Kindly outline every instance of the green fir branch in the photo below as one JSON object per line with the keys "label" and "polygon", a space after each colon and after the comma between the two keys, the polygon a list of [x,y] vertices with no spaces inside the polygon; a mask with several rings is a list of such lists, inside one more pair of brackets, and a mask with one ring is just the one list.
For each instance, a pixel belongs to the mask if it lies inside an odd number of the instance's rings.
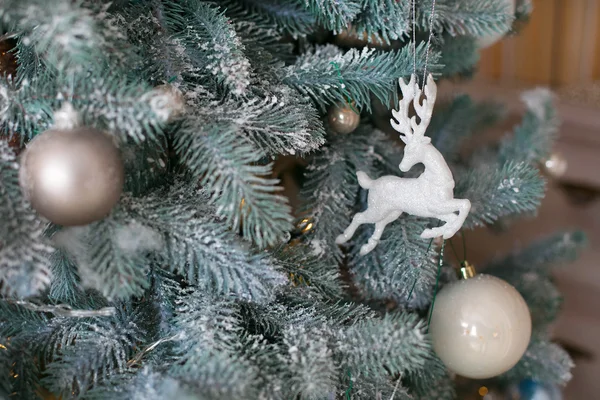
{"label": "green fir branch", "polygon": [[395,380],[387,376],[361,376],[357,378],[351,375],[346,377],[345,381],[346,385],[338,392],[339,396],[346,396],[347,392],[352,399],[357,400],[387,399],[400,400],[410,400],[414,398],[404,386],[399,378]]}
{"label": "green fir branch", "polygon": [[123,374],[116,375],[104,381],[87,392],[85,398],[87,400],[138,400],[161,399],[194,400],[198,398],[190,387],[170,376],[165,375],[164,371],[152,368],[149,366],[145,366],[139,370],[130,370]]}
{"label": "green fir branch", "polygon": [[286,390],[289,398],[316,399],[321,398],[329,393],[334,393],[338,374],[338,366],[329,347],[327,335],[319,329],[300,327],[289,325],[284,334],[281,349],[289,354],[285,364],[288,386]]}
{"label": "green fir branch", "polygon": [[437,399],[442,400],[452,400],[457,399],[454,378],[440,359],[435,354],[431,348],[429,356],[426,359],[423,366],[417,369],[411,369],[406,375],[404,381],[405,385],[410,388],[410,399],[421,400]]}
{"label": "green fir branch", "polygon": [[545,183],[539,174],[538,170],[524,162],[516,163],[508,162],[499,168],[485,165],[458,176],[455,194],[457,198],[468,198],[471,202],[471,209],[465,224],[466,227],[481,226],[495,221],[500,218],[518,214],[535,212],[544,195]]}
{"label": "green fir branch", "polygon": [[435,146],[444,156],[448,160],[457,158],[461,149],[461,144],[475,133],[482,129],[492,125],[504,117],[505,111],[502,105],[491,101],[476,103],[467,95],[459,95],[449,101],[436,104],[436,110],[427,129],[426,135],[432,138],[432,142]]}
{"label": "green fir branch", "polygon": [[307,8],[304,0],[223,0],[218,3],[226,10],[226,15],[234,20],[248,20],[259,23],[269,24],[289,34],[295,38],[305,36],[313,32],[317,22],[317,17],[313,14]]}
{"label": "green fir branch", "polygon": [[236,132],[242,136],[248,138],[258,147],[269,155],[282,154],[305,154],[315,150],[323,144],[325,134],[322,123],[316,110],[312,104],[304,99],[295,91],[283,85],[269,87],[252,98],[240,101],[231,97],[219,104],[212,103],[200,106],[195,111],[197,117],[231,124],[236,126]]}
{"label": "green fir branch", "polygon": [[218,220],[210,213],[211,209],[201,203],[207,201],[206,196],[194,190],[184,190],[180,187],[166,194],[162,192],[156,193],[130,203],[129,208],[136,225],[155,233],[160,243],[155,254],[166,268],[185,276],[186,280],[205,293],[234,296],[238,298],[260,302],[270,299],[274,294],[276,288],[286,282],[286,278],[276,270],[272,259],[261,253],[257,254],[244,248],[235,234],[230,231],[225,224]]}
{"label": "green fir branch", "polygon": [[87,2],[80,0],[29,0],[25,2],[18,0],[6,0],[0,10],[0,31],[9,28],[14,32],[27,44],[31,43],[35,48],[37,54],[51,66],[59,71],[80,74],[84,74],[89,68],[109,62],[123,65],[129,57],[129,49],[126,43],[126,38],[112,15],[107,12],[108,4]]}
{"label": "green fir branch", "polygon": [[461,36],[453,37],[446,34],[443,38],[442,45],[433,46],[441,55],[438,63],[444,66],[440,72],[445,77],[470,77],[475,71],[480,59],[479,49],[476,41],[473,37],[465,36]]}
{"label": "green fir branch", "polygon": [[573,362],[567,352],[558,345],[545,341],[538,341],[534,340],[530,344],[525,353],[516,366],[501,376],[501,380],[512,382],[518,382],[527,378],[551,384],[563,385],[569,381],[572,376],[571,371],[574,366]]}
{"label": "green fir branch", "polygon": [[184,164],[210,195],[210,202],[217,206],[217,215],[224,217],[227,223],[235,229],[241,229],[243,236],[261,247],[275,244],[283,239],[292,228],[290,210],[287,199],[276,193],[282,189],[276,185],[279,181],[267,177],[271,172],[271,165],[260,164],[263,155],[249,143],[238,135],[235,127],[227,124],[209,123],[199,118],[182,128],[175,139],[175,149]]}
{"label": "green fir branch", "polygon": [[500,272],[509,268],[519,274],[521,274],[533,271],[538,271],[549,275],[554,268],[575,261],[578,257],[580,252],[587,244],[587,239],[585,233],[581,231],[573,231],[557,233],[537,241],[523,249],[513,251],[505,257],[495,260],[486,266],[486,271]]}
{"label": "green fir branch", "polygon": [[524,92],[521,97],[527,108],[521,124],[515,128],[513,135],[507,137],[502,141],[499,152],[499,158],[502,163],[510,160],[514,162],[522,161],[530,163],[538,163],[549,157],[554,143],[558,135],[559,120],[554,105],[554,100],[553,95],[548,89],[542,88],[536,89]]}
{"label": "green fir branch", "polygon": [[[194,388],[194,392],[205,398],[242,398],[247,396],[254,398],[253,392],[256,388],[256,379],[258,372],[249,362],[240,356],[238,345],[240,341],[241,328],[237,317],[235,304],[230,300],[223,298],[219,299],[197,291],[183,292],[178,302],[177,316],[174,322],[181,332],[178,351],[181,355],[178,365],[172,369],[173,375]],[[230,384],[236,382],[235,386]]]}
{"label": "green fir branch", "polygon": [[252,78],[253,82],[259,83],[261,81],[272,81],[275,77],[272,70],[283,67],[286,62],[293,62],[295,59],[293,43],[285,40],[283,32],[275,27],[267,23],[239,20],[230,20],[233,27],[242,41],[245,51],[245,55],[249,60],[251,65],[256,66],[260,65],[262,68],[255,69]]}
{"label": "green fir branch", "polygon": [[111,375],[124,372],[127,368],[127,362],[133,353],[134,347],[142,338],[144,334],[130,319],[134,313],[126,307],[113,318],[99,318],[81,323],[77,330],[76,340],[65,343],[47,366],[43,381],[53,393],[71,397],[73,392],[78,396],[83,396],[91,386],[106,379]]}
{"label": "green fir branch", "polygon": [[362,11],[362,0],[304,0],[305,5],[311,14],[316,16],[317,23],[321,26],[336,33],[338,33],[347,27],[350,22]]}
{"label": "green fir branch", "polygon": [[21,399],[39,399],[39,388],[42,387],[41,380],[42,375],[37,360],[39,342],[44,338],[30,333],[19,337],[11,338],[11,341],[6,350],[1,350],[7,352],[6,358],[9,360],[8,366],[10,369],[8,376],[11,384],[10,391],[10,396],[14,398],[14,394],[18,394]]}
{"label": "green fir branch", "polygon": [[[412,51],[412,46],[408,45],[397,51],[381,52],[368,48],[361,50],[352,49],[344,53],[334,45],[326,45],[317,47],[299,57],[294,65],[288,66],[283,73],[283,82],[292,87],[315,102],[324,111],[328,105],[347,102],[348,97],[354,102],[357,109],[371,111],[371,93],[384,104],[396,101],[395,94],[399,78],[409,76],[413,71],[414,58]],[[416,58],[417,62],[416,68],[419,73],[424,68],[425,52],[425,46],[422,42],[417,48]],[[429,57],[429,64],[428,69],[433,72],[437,70],[438,53],[432,52]]]}
{"label": "green fir branch", "polygon": [[[503,33],[508,32],[514,19],[510,4],[493,0],[436,0],[433,22],[433,30],[438,33],[447,32],[453,36],[457,35],[484,36],[495,33]],[[422,30],[429,31],[432,8],[432,0],[419,0],[417,4],[417,23]]]}
{"label": "green fir branch", "polygon": [[170,3],[165,14],[170,27],[175,34],[174,38],[183,46],[191,62],[208,74],[212,74],[236,96],[244,95],[250,83],[251,66],[244,54],[244,45],[231,25],[230,21],[219,9],[198,0],[186,0],[180,3]]}
{"label": "green fir branch", "polygon": [[340,329],[335,336],[336,344],[334,352],[341,364],[357,375],[363,374],[370,375],[398,374],[406,370],[410,370],[422,367],[430,350],[430,344],[424,333],[424,322],[414,314],[405,314],[389,313],[380,319],[367,320],[345,329]]}
{"label": "green fir branch", "polygon": [[48,299],[53,302],[74,305],[80,298],[83,294],[83,290],[80,283],[80,278],[76,266],[64,251],[58,250],[53,255],[51,259],[51,264],[52,278],[48,295]]}
{"label": "green fir branch", "polygon": [[[420,239],[420,234],[429,226],[428,221],[410,216],[402,216],[399,220],[387,226],[380,242],[374,251],[365,256],[361,256],[354,250],[350,255],[350,266],[355,284],[361,288],[361,293],[371,299],[382,300],[393,299],[399,304],[405,305],[411,308],[425,308],[429,306],[437,269],[437,248],[429,243],[431,241]],[[372,232],[372,229],[365,229],[357,236],[356,243],[365,243]]]}
{"label": "green fir branch", "polygon": [[282,247],[273,254],[276,258],[281,270],[287,274],[291,283],[297,287],[310,287],[311,292],[315,292],[327,299],[338,299],[344,297],[344,285],[341,281],[339,272],[335,265],[333,265],[312,254],[312,249],[308,246],[304,244],[297,244],[293,246]]}
{"label": "green fir branch", "polygon": [[146,140],[158,141],[162,134],[162,127],[170,116],[169,99],[157,92],[152,92],[144,83],[110,75],[105,71],[100,74],[82,75],[78,74],[73,76],[44,74],[19,86],[9,81],[1,82],[0,87],[0,128],[9,135],[19,132],[23,139],[30,139],[36,135],[52,127],[54,112],[60,108],[65,101],[69,101],[82,116],[83,121],[100,129],[108,130],[123,141],[130,140],[138,144]]}
{"label": "green fir branch", "polygon": [[352,26],[358,37],[364,38],[369,42],[388,44],[393,40],[397,40],[402,38],[412,31],[411,23],[412,19],[410,1],[380,0],[367,0],[363,2],[363,10],[355,21]]}
{"label": "green fir branch", "polygon": [[148,276],[150,265],[147,255],[161,246],[160,237],[157,233],[132,220],[120,209],[115,209],[111,215],[102,220],[82,228],[70,228],[62,231],[59,239],[77,264],[82,286],[95,289],[110,299],[117,298],[125,298],[141,295],[149,285]]}
{"label": "green fir branch", "polygon": [[0,276],[0,293],[4,296],[22,298],[37,295],[50,284],[51,276],[51,264],[49,260],[54,250],[44,235],[44,224],[33,211],[28,203],[24,198],[19,183],[19,165],[16,156],[6,141],[0,140],[0,222]]}

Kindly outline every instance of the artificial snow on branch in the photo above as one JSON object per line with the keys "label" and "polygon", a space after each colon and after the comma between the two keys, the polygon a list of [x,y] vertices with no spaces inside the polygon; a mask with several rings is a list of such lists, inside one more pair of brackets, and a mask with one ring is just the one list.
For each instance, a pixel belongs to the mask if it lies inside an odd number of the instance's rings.
{"label": "artificial snow on branch", "polygon": [[19,165],[16,156],[6,141],[0,139],[0,222],[0,276],[0,291],[3,296],[22,298],[37,295],[49,285],[51,277],[50,264],[50,258],[55,250],[44,236],[44,224],[33,211],[22,195],[19,183]]}
{"label": "artificial snow on branch", "polygon": [[[445,31],[453,35],[460,35],[483,36],[490,33],[505,32],[509,30],[514,19],[514,15],[508,2],[489,0],[435,0],[435,16],[433,19],[433,29],[437,32],[441,32]],[[432,5],[432,0],[417,0],[417,23],[424,29],[428,29],[431,17]]]}
{"label": "artificial snow on branch", "polygon": [[170,3],[166,11],[166,18],[175,35],[175,39],[183,45],[191,63],[196,66],[215,76],[219,82],[223,83],[236,96],[244,95],[250,83],[251,66],[244,54],[244,47],[240,39],[228,20],[219,9],[198,0],[186,0],[180,4]]}
{"label": "artificial snow on branch", "polygon": [[4,132],[9,133],[18,131],[24,138],[31,139],[37,134],[50,128],[53,123],[53,110],[60,109],[63,102],[68,101],[80,112],[84,122],[95,121],[98,128],[107,130],[124,141],[131,140],[138,144],[146,140],[159,141],[162,136],[162,128],[167,121],[152,108],[151,100],[159,94],[152,93],[149,97],[150,88],[144,83],[111,74],[107,70],[103,72],[71,76],[42,73],[34,79],[25,81],[18,85],[9,81],[0,82],[0,96],[6,92],[8,101],[0,110],[0,126]]}
{"label": "artificial snow on branch", "polygon": [[362,11],[362,0],[337,0],[333,1],[329,0],[303,0],[304,4],[311,13],[311,14],[316,15],[316,20],[318,24],[336,33],[337,33],[346,28],[351,21]]}
{"label": "artificial snow on branch", "polygon": [[295,38],[305,36],[314,30],[316,23],[316,16],[307,9],[304,0],[223,0],[218,3],[226,10],[226,15],[234,20],[248,20],[258,23],[267,23],[289,34]]}
{"label": "artificial snow on branch", "polygon": [[277,184],[279,180],[268,177],[272,169],[271,164],[262,164],[263,155],[246,140],[237,135],[235,125],[223,123],[208,124],[202,119],[197,119],[183,127],[175,139],[175,148],[183,163],[200,182],[210,195],[210,202],[216,205],[217,215],[222,216],[232,228],[242,230],[243,236],[251,240],[260,247],[276,244],[281,241],[292,228],[290,208],[286,198],[278,194],[281,189]]}
{"label": "artificial snow on branch", "polygon": [[401,39],[407,36],[413,29],[412,25],[411,1],[379,0],[367,0],[363,2],[363,9],[354,22],[353,21],[351,34],[355,34],[359,37],[371,42],[388,44],[393,40]]}
{"label": "artificial snow on branch", "polygon": [[480,226],[494,222],[500,218],[525,213],[530,213],[536,211],[545,193],[545,183],[536,168],[525,162],[516,163],[509,162],[499,167],[495,165],[483,165],[467,173],[458,175],[456,189],[457,196],[469,198],[472,204],[470,213],[465,223],[466,227]]}
{"label": "artificial snow on branch", "polygon": [[[413,74],[414,58],[411,45],[406,45],[400,50],[394,50],[387,52],[379,52],[372,48],[365,48],[361,51],[352,49],[344,53],[337,47],[330,45],[316,47],[299,57],[294,65],[288,66],[283,73],[283,82],[293,87],[301,93],[309,97],[323,110],[329,105],[336,103],[346,103],[348,96],[358,109],[371,110],[371,94],[385,104],[389,104],[391,100],[396,101],[396,90],[398,79]],[[416,70],[421,72],[424,67],[425,57],[425,44],[421,43],[416,49]],[[437,68],[436,62],[439,54],[431,50],[428,69],[435,72]]]}

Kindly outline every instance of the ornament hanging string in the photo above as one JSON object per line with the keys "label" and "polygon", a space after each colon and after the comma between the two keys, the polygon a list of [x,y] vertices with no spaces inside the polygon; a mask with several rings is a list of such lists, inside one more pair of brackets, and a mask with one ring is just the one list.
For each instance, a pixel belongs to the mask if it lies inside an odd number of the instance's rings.
{"label": "ornament hanging string", "polygon": [[[410,301],[411,297],[415,287],[418,280],[416,277],[415,280],[414,280],[407,298],[407,301]],[[434,238],[432,238],[429,243],[425,253],[428,254],[430,250],[434,240]],[[442,222],[441,221],[438,225],[438,227],[441,226]]]}
{"label": "ornament hanging string", "polygon": [[446,240],[444,240],[441,246],[440,253],[438,261],[438,266],[436,280],[434,288],[434,293],[428,319],[427,327],[427,331],[429,331],[429,327],[430,325],[434,307],[438,289],[439,281],[441,273],[441,268],[443,263],[444,251]]}
{"label": "ornament hanging string", "polygon": [[346,90],[339,65],[335,61],[331,61],[330,64],[332,64],[336,70],[337,74],[339,78],[342,91],[346,98],[346,101],[351,110],[357,114],[360,114],[352,104],[352,100],[348,91]]}
{"label": "ornament hanging string", "polygon": [[[423,85],[425,84],[427,75],[427,70],[430,47],[433,34],[433,24],[435,12],[435,8],[436,0],[433,0],[429,22],[429,32],[428,41],[426,47],[426,54],[423,78]],[[412,34],[413,56],[413,74],[416,75],[416,5],[416,0],[412,0]],[[407,297],[407,301],[410,301],[411,297],[416,285],[418,279],[416,277]],[[434,239],[432,237],[425,253],[428,254]],[[444,245],[443,243],[440,255],[440,260],[444,257],[443,256]],[[434,297],[432,303],[433,304],[437,290],[437,281],[436,283],[436,289],[434,292]],[[442,261],[440,261],[438,269],[438,278],[439,276],[439,271]],[[463,244],[464,242],[464,235],[463,237]],[[438,226],[441,226],[441,222]]]}
{"label": "ornament hanging string", "polygon": [[459,263],[463,261],[459,256],[456,250],[452,241],[453,240],[449,240],[452,251],[455,257]]}
{"label": "ornament hanging string", "polygon": [[416,17],[415,6],[416,0],[412,0],[412,34],[413,56],[413,74],[416,75]]}
{"label": "ornament hanging string", "polygon": [[[426,47],[426,51],[424,71],[423,78],[423,84],[425,84],[427,75],[428,60],[429,56],[431,41],[433,37],[433,25],[435,13],[435,10],[436,0],[433,0],[429,22],[429,34],[428,41]],[[413,14],[413,24],[415,23],[414,16]],[[414,33],[414,29],[413,27],[413,31]]]}
{"label": "ornament hanging string", "polygon": [[346,400],[351,400],[351,393],[353,385],[351,373],[350,369],[348,369],[349,386],[348,387],[345,393]]}

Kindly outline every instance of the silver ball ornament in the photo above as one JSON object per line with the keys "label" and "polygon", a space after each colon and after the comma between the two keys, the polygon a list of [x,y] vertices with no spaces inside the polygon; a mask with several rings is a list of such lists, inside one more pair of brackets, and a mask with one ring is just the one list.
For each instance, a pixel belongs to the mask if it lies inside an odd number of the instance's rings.
{"label": "silver ball ornament", "polygon": [[87,126],[73,129],[52,129],[44,132],[31,141],[22,155],[20,173],[20,185],[26,197],[38,213],[54,223],[65,226],[85,225],[105,217],[119,200],[124,182],[124,167],[119,151],[111,137],[99,130]]}
{"label": "silver ball ornament", "polygon": [[358,126],[360,122],[360,115],[347,105],[334,105],[329,109],[328,116],[329,125],[330,125],[332,129],[341,134],[346,134],[350,133],[355,130]]}
{"label": "silver ball ornament", "polygon": [[459,375],[474,379],[485,379],[499,375],[513,367],[520,359],[526,350],[530,340],[532,326],[530,313],[527,305],[516,289],[503,280],[489,275],[479,274],[471,278],[455,282],[444,287],[437,295],[431,317],[429,330],[435,352],[449,369]]}
{"label": "silver ball ornament", "polygon": [[545,173],[550,176],[554,178],[562,178],[567,171],[568,165],[567,161],[562,154],[558,153],[552,153],[548,159],[542,161],[542,168]]}

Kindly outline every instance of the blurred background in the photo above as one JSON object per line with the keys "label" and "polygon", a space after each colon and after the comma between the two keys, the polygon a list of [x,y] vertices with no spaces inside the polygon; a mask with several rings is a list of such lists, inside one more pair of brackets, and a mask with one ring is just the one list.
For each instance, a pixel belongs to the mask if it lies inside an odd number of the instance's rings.
{"label": "blurred background", "polygon": [[[529,22],[516,36],[506,38],[483,51],[478,72],[473,82],[446,85],[446,93],[467,92],[475,98],[484,99],[494,98],[507,105],[511,114],[506,123],[506,131],[517,122],[522,112],[520,93],[525,89],[540,86],[550,87],[558,96],[558,107],[562,122],[559,139],[554,156],[557,163],[546,171],[548,180],[548,192],[537,217],[517,222],[508,229],[495,232],[488,230],[471,231],[467,233],[469,257],[476,265],[512,249],[523,246],[548,233],[563,229],[578,228],[588,233],[589,247],[575,263],[556,273],[557,283],[565,298],[562,315],[555,325],[555,337],[570,351],[576,362],[572,380],[565,390],[564,399],[600,399],[600,265],[600,140],[600,0],[533,0],[534,11]],[[503,134],[502,126],[499,131],[490,134]]]}

